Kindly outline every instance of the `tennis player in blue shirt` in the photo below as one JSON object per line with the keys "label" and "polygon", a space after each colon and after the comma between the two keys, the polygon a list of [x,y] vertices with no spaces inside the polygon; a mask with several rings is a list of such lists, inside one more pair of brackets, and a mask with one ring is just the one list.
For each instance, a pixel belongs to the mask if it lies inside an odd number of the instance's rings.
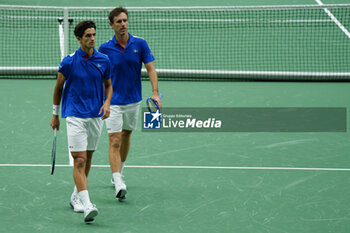
{"label": "tennis player in blue shirt", "polygon": [[126,198],[127,189],[122,177],[122,173],[129,149],[130,145],[130,138],[132,131],[136,129],[139,112],[140,103],[142,99],[141,86],[141,73],[142,63],[144,63],[149,76],[153,92],[152,98],[156,100],[161,108],[161,102],[158,93],[158,79],[156,71],[153,64],[154,58],[145,39],[134,36],[128,33],[128,12],[125,8],[119,7],[112,10],[109,15],[110,25],[116,34],[112,39],[102,44],[99,49],[100,52],[108,55],[112,65],[111,76],[112,74],[113,96],[111,102],[111,111],[110,116],[106,121],[107,129],[109,136],[109,159],[112,172],[112,182],[115,186],[115,196],[121,201]]}
{"label": "tennis player in blue shirt", "polygon": [[76,185],[71,196],[70,204],[75,212],[84,212],[84,221],[87,223],[93,222],[98,213],[96,206],[91,203],[88,192],[87,178],[91,165],[91,161],[93,153],[97,148],[103,124],[102,120],[108,118],[110,114],[110,103],[113,92],[110,74],[111,65],[107,56],[98,52],[94,49],[96,38],[96,27],[94,21],[83,21],[75,27],[74,33],[81,46],[76,52],[64,58],[60,65],[57,76],[57,80],[53,97],[53,116],[51,122],[52,128],[58,130],[60,125],[59,116],[59,107],[62,97],[62,117],[66,118],[68,142],[69,149],[74,159],[73,177]]}

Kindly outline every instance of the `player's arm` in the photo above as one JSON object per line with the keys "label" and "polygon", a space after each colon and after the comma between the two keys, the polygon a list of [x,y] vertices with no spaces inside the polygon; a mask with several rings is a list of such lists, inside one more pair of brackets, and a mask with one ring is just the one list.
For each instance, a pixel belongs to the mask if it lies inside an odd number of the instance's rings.
{"label": "player's arm", "polygon": [[158,78],[153,62],[149,62],[145,64],[146,69],[148,73],[152,88],[152,98],[158,102],[159,108],[162,108],[161,99],[159,98],[158,83]]}
{"label": "player's arm", "polygon": [[59,114],[58,116],[59,110],[59,106],[61,101],[62,95],[63,90],[65,81],[66,80],[62,73],[58,72],[57,77],[56,85],[55,85],[53,97],[53,116],[50,124],[53,129],[57,128],[58,131],[59,129],[60,123],[59,118]]}
{"label": "player's arm", "polygon": [[106,79],[108,80],[104,80],[105,92],[105,101],[103,105],[100,110],[99,114],[101,114],[103,110],[104,113],[102,117],[100,118],[103,120],[109,117],[110,113],[110,104],[113,93],[112,82],[111,84],[111,79]]}

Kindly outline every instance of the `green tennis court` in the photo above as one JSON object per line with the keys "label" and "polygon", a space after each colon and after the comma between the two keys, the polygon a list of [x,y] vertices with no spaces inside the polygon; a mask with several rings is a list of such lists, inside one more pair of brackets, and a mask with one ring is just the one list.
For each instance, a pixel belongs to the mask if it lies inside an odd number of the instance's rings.
{"label": "green tennis court", "polygon": [[[0,79],[0,156],[0,227],[5,232],[197,232],[309,232],[327,232],[346,233],[350,227],[350,200],[349,133],[170,133],[147,133],[141,131],[141,120],[132,137],[132,144],[125,172],[125,180],[128,187],[128,200],[120,204],[114,197],[114,189],[110,182],[110,170],[108,164],[108,137],[104,128],[89,177],[89,190],[92,202],[96,204],[100,212],[94,224],[87,225],[83,223],[83,216],[72,211],[69,205],[69,199],[73,188],[72,169],[69,165],[65,120],[61,121],[61,129],[58,133],[57,144],[57,167],[53,176],[48,175],[53,134],[49,124],[51,117],[52,94],[55,83],[54,79]],[[172,107],[343,107],[349,109],[350,84],[346,82],[247,82],[163,81],[158,84],[164,96],[162,100],[163,106]],[[143,81],[143,98],[147,98],[151,91],[149,81]],[[285,1],[266,1],[260,5],[286,4]],[[237,5],[256,5],[255,1],[237,1]],[[323,1],[324,4],[349,3],[345,1]],[[213,5],[230,5],[227,1],[217,2]],[[288,4],[301,4],[301,1],[288,1]],[[315,1],[303,1],[303,4],[316,4]],[[349,69],[349,64],[342,64],[345,71]],[[103,6],[111,6],[107,1],[102,1]],[[15,4],[2,0],[0,4]],[[322,67],[317,67],[315,71],[322,71]],[[69,4],[63,0],[59,4]],[[346,59],[350,55],[342,53]],[[343,51],[349,51],[347,46]],[[197,5],[202,2],[193,2]]]}
{"label": "green tennis court", "polygon": [[[50,112],[46,111],[51,105],[50,99],[54,80],[1,80],[1,94],[10,101],[1,101],[2,114],[0,171],[2,176],[1,187],[2,199],[0,207],[2,213],[1,226],[9,232],[39,232],[84,231],[114,232],[116,228],[121,232],[222,232],[347,232],[349,221],[348,154],[349,150],[348,133],[155,133],[151,134],[143,133],[138,129],[133,136],[133,143],[125,174],[129,190],[128,202],[118,203],[113,196],[113,189],[109,182],[110,172],[108,166],[108,140],[104,129],[99,147],[94,157],[92,170],[89,179],[91,197],[102,212],[93,226],[85,226],[81,215],[73,213],[67,203],[74,183],[71,177],[72,168],[68,166],[67,144],[64,124],[58,135],[57,163],[64,166],[58,166],[54,176],[49,176],[49,167],[52,133],[49,126]],[[164,95],[163,104],[169,106],[224,106],[228,107],[247,106],[271,107],[276,106],[315,106],[330,107],[337,106],[348,107],[349,87],[348,83],[266,83],[244,82],[160,82]],[[144,93],[150,93],[149,84],[144,82]],[[199,92],[194,96],[189,95],[193,89]]]}

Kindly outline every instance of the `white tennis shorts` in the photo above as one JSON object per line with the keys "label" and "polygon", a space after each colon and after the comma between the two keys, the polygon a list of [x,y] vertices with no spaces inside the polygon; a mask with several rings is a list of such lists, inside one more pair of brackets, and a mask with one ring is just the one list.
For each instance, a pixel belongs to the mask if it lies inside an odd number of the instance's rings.
{"label": "white tennis shorts", "polygon": [[110,114],[109,118],[106,119],[106,124],[108,134],[109,133],[121,132],[123,129],[132,131],[136,129],[139,113],[140,105],[141,101],[139,102],[126,105],[111,105],[110,108]]}
{"label": "white tennis shorts", "polygon": [[95,151],[97,148],[103,125],[103,121],[99,118],[87,118],[67,117],[66,120],[67,129],[68,143],[69,150],[72,152],[81,151]]}

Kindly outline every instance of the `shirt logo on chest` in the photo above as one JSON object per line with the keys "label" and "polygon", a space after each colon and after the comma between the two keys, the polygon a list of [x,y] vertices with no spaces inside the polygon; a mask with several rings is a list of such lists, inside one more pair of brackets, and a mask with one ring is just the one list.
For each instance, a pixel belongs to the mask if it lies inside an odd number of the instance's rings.
{"label": "shirt logo on chest", "polygon": [[138,50],[134,49],[133,51],[134,53],[138,53]]}

